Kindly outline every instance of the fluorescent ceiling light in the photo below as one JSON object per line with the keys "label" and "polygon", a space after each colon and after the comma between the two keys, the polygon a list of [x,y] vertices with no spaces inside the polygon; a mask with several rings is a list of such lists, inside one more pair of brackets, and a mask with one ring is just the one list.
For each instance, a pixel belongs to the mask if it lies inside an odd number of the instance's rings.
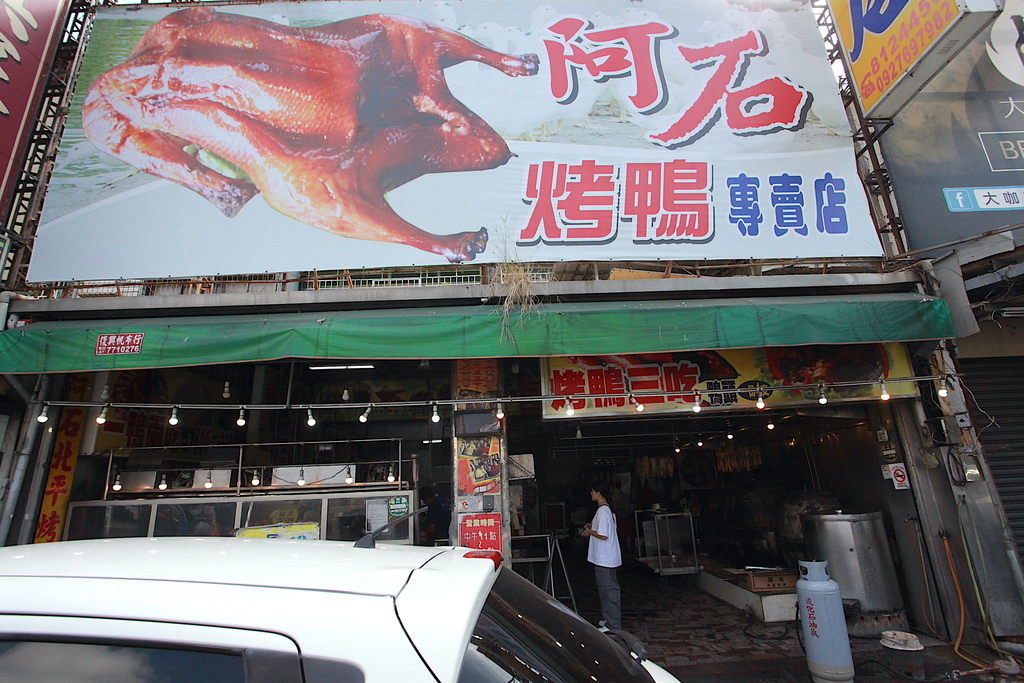
{"label": "fluorescent ceiling light", "polygon": [[373,369],[375,365],[369,364],[365,364],[363,365],[331,365],[309,366],[309,370],[346,370],[369,369]]}

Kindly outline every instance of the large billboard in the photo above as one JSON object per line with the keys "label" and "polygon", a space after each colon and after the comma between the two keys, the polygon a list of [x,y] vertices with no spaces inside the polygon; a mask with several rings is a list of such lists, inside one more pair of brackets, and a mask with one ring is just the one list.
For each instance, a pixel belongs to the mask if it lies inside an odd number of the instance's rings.
{"label": "large billboard", "polygon": [[958,240],[1024,221],[1024,60],[1018,47],[1024,40],[1024,0],[1009,0],[1003,13],[905,107],[881,139],[911,250],[918,250]]}
{"label": "large billboard", "polygon": [[891,118],[982,29],[993,19],[1002,7],[1002,0],[828,0],[855,89],[867,116],[875,118]]}
{"label": "large billboard", "polygon": [[6,203],[13,189],[13,184],[19,171],[28,131],[34,120],[40,97],[65,17],[69,0],[8,0],[0,4],[4,10],[0,15],[0,208],[0,218],[6,213]]}
{"label": "large billboard", "polygon": [[386,2],[313,2],[223,6],[99,8],[39,227],[29,274],[31,281],[156,277],[510,261],[669,260],[878,256],[882,253],[853,160],[849,126],[810,6],[756,11],[711,0],[646,0],[642,6],[623,0],[558,0],[544,4],[475,0],[454,3],[401,0]]}

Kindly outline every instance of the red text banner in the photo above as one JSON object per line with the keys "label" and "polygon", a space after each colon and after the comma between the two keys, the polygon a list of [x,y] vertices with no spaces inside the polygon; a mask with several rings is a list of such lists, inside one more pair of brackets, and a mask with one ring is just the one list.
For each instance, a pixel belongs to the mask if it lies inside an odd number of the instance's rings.
{"label": "red text banner", "polygon": [[581,356],[543,359],[544,395],[558,397],[544,402],[544,417],[552,419],[645,412],[673,412],[692,411],[695,405],[711,409],[735,410],[756,408],[759,402],[767,408],[804,403],[815,403],[824,395],[827,400],[862,400],[868,397],[881,397],[883,386],[890,397],[917,396],[915,382],[884,382],[891,378],[908,379],[912,374],[904,348],[898,344],[869,344],[858,345],[736,349],[624,356]]}

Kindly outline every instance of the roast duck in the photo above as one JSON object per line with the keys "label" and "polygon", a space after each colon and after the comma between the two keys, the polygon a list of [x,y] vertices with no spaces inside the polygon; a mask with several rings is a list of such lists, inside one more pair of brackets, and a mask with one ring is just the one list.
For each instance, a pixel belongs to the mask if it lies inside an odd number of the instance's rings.
{"label": "roast duck", "polygon": [[448,235],[431,235],[395,214],[383,196],[389,191],[427,173],[494,169],[513,157],[505,142],[488,124],[452,96],[442,69],[471,59],[514,77],[537,74],[538,56],[500,54],[445,28],[402,16],[370,14],[312,28],[291,27],[199,6],[172,13],[149,28],[126,62],[100,75],[86,94],[82,115],[85,134],[98,148],[147,173],[176,182],[200,194],[230,218],[259,192],[272,208],[299,221],[347,237],[404,244],[459,262],[471,260],[486,248],[487,228]]}

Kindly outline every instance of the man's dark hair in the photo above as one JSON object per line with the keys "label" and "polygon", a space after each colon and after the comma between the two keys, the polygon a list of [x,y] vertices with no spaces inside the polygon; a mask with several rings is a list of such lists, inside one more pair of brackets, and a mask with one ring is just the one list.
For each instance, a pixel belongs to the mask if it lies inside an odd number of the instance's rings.
{"label": "man's dark hair", "polygon": [[421,486],[419,490],[420,498],[424,500],[428,500],[432,499],[436,497],[436,493],[432,485],[425,485]]}

